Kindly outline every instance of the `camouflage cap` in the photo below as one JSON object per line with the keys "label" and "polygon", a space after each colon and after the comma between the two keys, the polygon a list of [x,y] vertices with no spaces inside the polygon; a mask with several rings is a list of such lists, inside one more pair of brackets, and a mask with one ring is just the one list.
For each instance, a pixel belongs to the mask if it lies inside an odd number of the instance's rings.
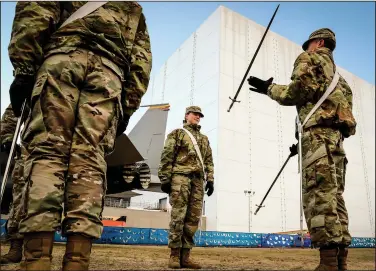
{"label": "camouflage cap", "polygon": [[200,117],[204,117],[204,115],[203,115],[200,107],[198,106],[190,106],[186,108],[186,114],[190,113],[190,112],[194,113],[198,113],[202,116]]}
{"label": "camouflage cap", "polygon": [[332,43],[329,48],[330,49],[333,51],[335,49],[336,45],[335,33],[331,30],[328,28],[321,28],[311,33],[308,40],[302,45],[302,49],[305,51],[306,51],[311,41],[317,39],[327,39],[331,41]]}

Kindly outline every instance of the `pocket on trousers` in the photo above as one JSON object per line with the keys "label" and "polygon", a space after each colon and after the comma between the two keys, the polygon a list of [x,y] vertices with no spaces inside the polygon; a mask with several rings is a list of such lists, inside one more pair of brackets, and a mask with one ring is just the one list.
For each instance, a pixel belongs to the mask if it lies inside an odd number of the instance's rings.
{"label": "pocket on trousers", "polygon": [[310,223],[311,221],[311,227],[312,229],[316,228],[325,227],[325,216],[323,215],[319,215],[312,217]]}
{"label": "pocket on trousers", "polygon": [[182,207],[183,204],[181,194],[182,187],[182,183],[180,179],[176,180],[176,179],[171,181],[171,187],[170,200],[170,204],[174,207]]}
{"label": "pocket on trousers", "polygon": [[43,91],[47,81],[48,75],[47,73],[43,73],[45,74],[38,75],[37,79],[34,85],[32,94],[28,110],[28,115],[24,124],[24,126],[20,133],[20,137],[23,142],[26,137],[27,137],[28,133],[28,129],[30,125],[31,119],[33,112],[35,106]]}
{"label": "pocket on trousers", "polygon": [[20,214],[20,218],[22,219],[26,217],[28,212],[29,207],[28,204],[29,200],[29,196],[31,181],[31,174],[33,166],[34,160],[35,159],[32,159],[28,161],[23,163],[24,167],[23,168],[23,178],[25,181],[21,194],[22,194],[21,199]]}
{"label": "pocket on trousers", "polygon": [[105,157],[109,155],[113,152],[115,148],[116,136],[117,127],[119,119],[119,114],[120,114],[119,110],[118,105],[116,105],[114,111],[115,109],[115,114],[114,116],[110,121],[109,127],[107,131],[100,142],[103,146],[104,152]]}
{"label": "pocket on trousers", "polygon": [[121,85],[119,93],[114,93],[110,94],[110,98],[114,98],[116,97],[119,110],[120,110],[120,116],[118,116],[122,119],[124,115],[122,107],[121,98],[123,90],[124,82],[124,75],[121,69],[114,63],[108,59],[104,57],[101,57],[101,61],[103,65],[104,66],[115,74],[116,74],[119,80]]}
{"label": "pocket on trousers", "polygon": [[306,192],[310,191],[312,188],[316,186],[316,171],[314,166],[310,166],[308,167],[303,169],[302,174],[303,172],[303,180],[302,187],[303,193]]}

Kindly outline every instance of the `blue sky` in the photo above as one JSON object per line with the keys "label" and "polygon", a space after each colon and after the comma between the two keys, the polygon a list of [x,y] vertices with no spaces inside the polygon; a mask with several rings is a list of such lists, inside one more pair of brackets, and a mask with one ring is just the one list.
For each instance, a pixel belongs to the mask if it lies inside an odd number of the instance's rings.
{"label": "blue sky", "polygon": [[[322,27],[329,27],[336,33],[337,45],[334,55],[336,64],[375,85],[375,2],[369,2],[140,2],[144,9],[151,37],[153,57],[153,73],[157,73],[163,64],[172,54],[205,20],[211,14],[215,11],[218,6],[222,5],[237,12],[263,26],[267,25],[278,3],[281,5],[272,25],[271,30],[299,44],[305,41],[311,32]],[[7,53],[7,47],[10,39],[11,27],[14,15],[15,2],[1,2],[1,114],[9,102],[8,90],[13,78],[11,65]]]}

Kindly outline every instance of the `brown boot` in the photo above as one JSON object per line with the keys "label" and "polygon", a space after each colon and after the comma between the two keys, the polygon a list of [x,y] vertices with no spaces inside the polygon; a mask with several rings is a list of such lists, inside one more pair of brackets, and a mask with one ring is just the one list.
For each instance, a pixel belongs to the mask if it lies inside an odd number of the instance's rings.
{"label": "brown boot", "polygon": [[338,270],[340,271],[344,271],[348,270],[347,267],[347,263],[348,247],[343,247],[343,246],[339,248],[338,259]]}
{"label": "brown boot", "polygon": [[337,261],[338,249],[339,251],[338,247],[336,248],[320,248],[320,264],[316,267],[315,271],[338,271],[338,263]]}
{"label": "brown boot", "polygon": [[50,270],[51,268],[52,253],[54,240],[54,232],[32,232],[24,234],[24,255],[25,259],[21,264],[21,270]]}
{"label": "brown boot", "polygon": [[92,239],[83,235],[79,234],[72,234],[67,237],[66,250],[65,254],[63,258],[63,271],[80,270],[88,270],[89,268],[90,257],[92,245]]}
{"label": "brown boot", "polygon": [[185,248],[184,247],[181,251],[181,267],[184,268],[197,269],[201,269],[201,266],[190,258],[190,253],[191,249]]}
{"label": "brown boot", "polygon": [[169,262],[168,267],[173,269],[177,269],[181,267],[180,264],[180,248],[171,248],[171,252]]}
{"label": "brown boot", "polygon": [[23,243],[23,239],[10,239],[10,248],[8,253],[4,255],[1,256],[0,261],[0,265],[4,265],[17,263],[21,262],[22,258],[22,251]]}

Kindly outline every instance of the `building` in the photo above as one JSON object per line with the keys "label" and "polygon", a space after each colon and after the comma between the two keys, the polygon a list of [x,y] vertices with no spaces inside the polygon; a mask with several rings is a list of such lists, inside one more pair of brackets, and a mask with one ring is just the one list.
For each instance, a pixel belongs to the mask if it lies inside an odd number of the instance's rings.
{"label": "building", "polygon": [[[285,232],[298,230],[300,226],[300,186],[297,155],[290,160],[265,202],[265,206],[255,215],[256,204],[259,204],[289,154],[289,147],[296,142],[294,135],[296,111],[295,107],[282,107],[267,97],[250,91],[246,80],[238,98],[241,102],[235,104],[231,111],[227,111],[231,102],[229,98],[234,96],[251,59],[266,28],[224,7],[220,6],[180,47],[166,62],[150,84],[151,102],[155,104],[167,102],[171,105],[166,134],[182,124],[185,108],[192,104],[202,106],[205,117],[201,122],[203,132],[209,137],[213,151],[215,167],[215,193],[209,198],[205,195],[206,230],[238,232]],[[347,166],[345,199],[350,217],[350,230],[355,237],[374,237],[375,188],[375,87],[338,66],[340,73],[347,81],[353,89],[354,101],[353,107],[355,116],[358,123],[356,135],[344,141],[349,161]],[[301,45],[294,43],[275,33],[269,31],[249,74],[266,79],[274,76],[274,82],[281,84],[288,84],[296,57],[302,52]]]}

